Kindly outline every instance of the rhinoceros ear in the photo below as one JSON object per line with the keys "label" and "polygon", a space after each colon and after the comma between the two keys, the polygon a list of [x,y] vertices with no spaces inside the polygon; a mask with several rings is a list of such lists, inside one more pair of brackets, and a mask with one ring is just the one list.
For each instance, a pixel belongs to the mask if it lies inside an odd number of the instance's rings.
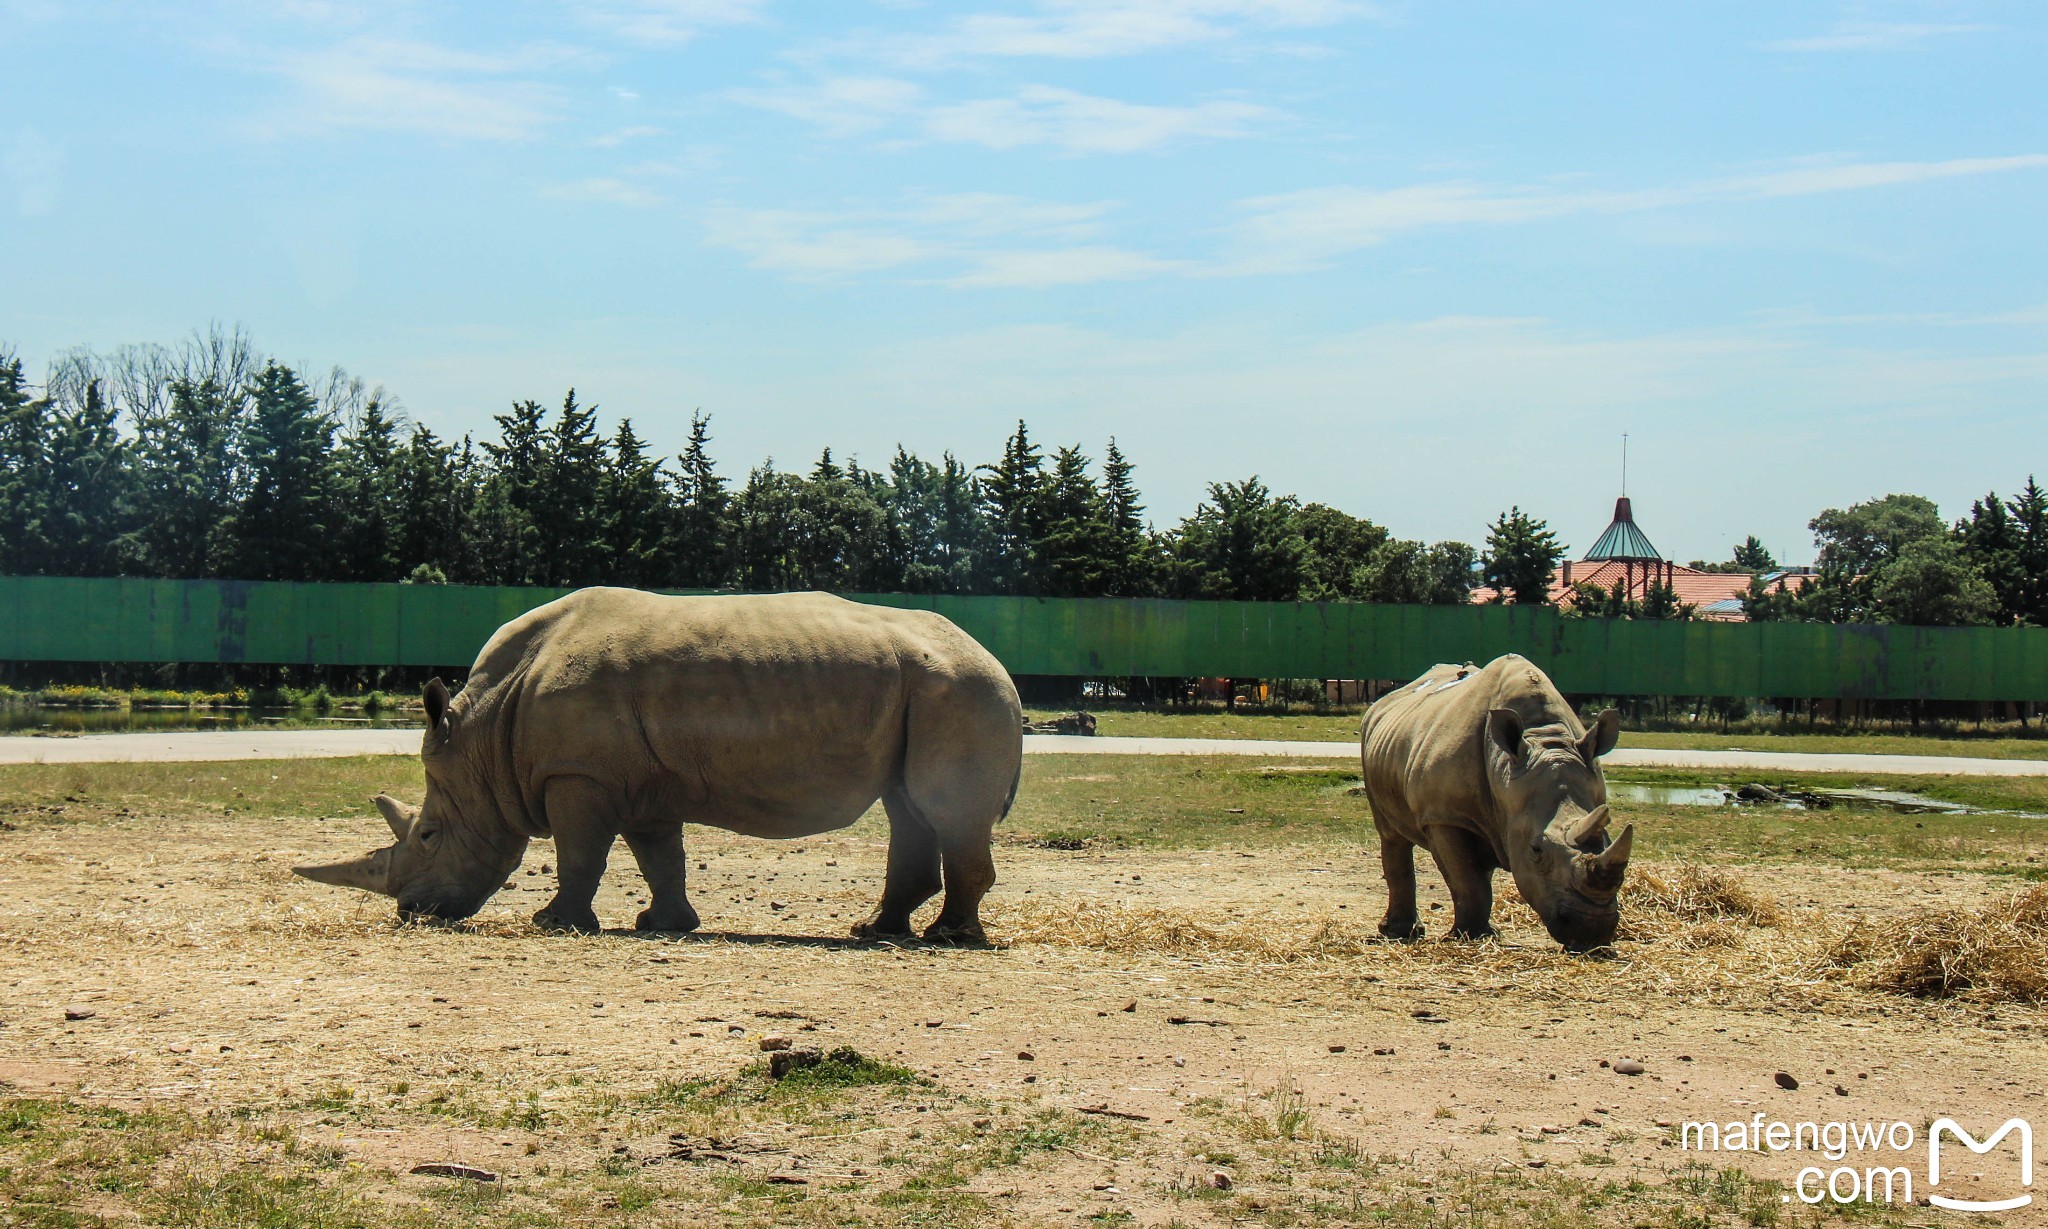
{"label": "rhinoceros ear", "polygon": [[1612,750],[1618,743],[1620,720],[1617,710],[1610,708],[1602,711],[1580,741],[1579,747],[1583,758],[1589,763]]}
{"label": "rhinoceros ear", "polygon": [[1510,709],[1497,708],[1489,711],[1487,719],[1487,729],[1492,740],[1504,753],[1518,760],[1522,754],[1524,726],[1519,716]]}
{"label": "rhinoceros ear", "polygon": [[428,729],[437,731],[442,728],[447,716],[450,700],[448,689],[439,677],[433,677],[426,685],[423,693]]}

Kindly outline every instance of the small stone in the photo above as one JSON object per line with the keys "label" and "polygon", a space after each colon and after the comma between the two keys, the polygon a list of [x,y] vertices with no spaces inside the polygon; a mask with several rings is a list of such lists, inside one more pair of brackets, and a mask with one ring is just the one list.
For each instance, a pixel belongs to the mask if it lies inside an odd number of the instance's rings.
{"label": "small stone", "polygon": [[939,1018],[931,1018],[924,1021],[924,1027],[931,1028],[940,1028],[943,1024],[943,1020]]}
{"label": "small stone", "polygon": [[1175,1056],[1172,1061],[1175,1068],[1184,1068],[1186,1065],[1186,1059],[1182,1056]]}
{"label": "small stone", "polygon": [[1029,1062],[1035,1061],[1035,1057],[1034,1053],[1028,1050],[1019,1050],[1016,1056],[1019,1061]]}
{"label": "small stone", "polygon": [[991,1124],[991,1120],[985,1117],[972,1120],[972,1126],[978,1130],[987,1129]]}
{"label": "small stone", "polygon": [[1643,1063],[1632,1059],[1622,1059],[1612,1063],[1612,1069],[1615,1073],[1626,1076],[1640,1076],[1646,1072],[1646,1068]]}
{"label": "small stone", "polygon": [[1778,1087],[1787,1090],[1797,1090],[1801,1085],[1797,1078],[1784,1071],[1779,1071],[1774,1076],[1774,1080]]}
{"label": "small stone", "polygon": [[1393,1047],[1380,1047],[1373,1050],[1374,1056],[1391,1056],[1395,1055],[1396,1051]]}
{"label": "small stone", "polygon": [[770,909],[778,911],[785,908],[784,903],[776,900],[770,900]]}
{"label": "small stone", "polygon": [[1023,1082],[1029,1084],[1036,1083],[1038,1078],[1035,1074],[1023,1076]]}
{"label": "small stone", "polygon": [[1602,1125],[1598,1120],[1590,1117],[1582,1117],[1579,1121],[1578,1125],[1582,1127],[1598,1127]]}
{"label": "small stone", "polygon": [[191,1054],[192,1048],[189,1044],[181,1043],[173,1043],[167,1047],[169,1053],[176,1054]]}
{"label": "small stone", "polygon": [[1834,1087],[1834,1092],[1836,1096],[1846,1097],[1850,1095],[1848,1090],[1844,1085],[1836,1084]]}
{"label": "small stone", "polygon": [[1126,1003],[1120,1010],[1127,1013],[1134,1013],[1137,1009],[1137,1004],[1135,999]]}
{"label": "small stone", "polygon": [[1227,1191],[1233,1189],[1234,1181],[1230,1174],[1225,1171],[1219,1169],[1213,1171],[1209,1176],[1209,1185],[1212,1189]]}
{"label": "small stone", "polygon": [[1548,1135],[1557,1135],[1565,1133],[1567,1128],[1555,1125],[1545,1125],[1540,1128],[1540,1133]]}
{"label": "small stone", "polygon": [[728,1026],[728,1035],[736,1037],[742,1035],[746,1032],[744,1026],[737,1024],[732,1024]]}
{"label": "small stone", "polygon": [[758,1040],[759,1049],[763,1052],[785,1051],[790,1049],[792,1045],[791,1039],[785,1036],[777,1035],[765,1035]]}
{"label": "small stone", "polygon": [[66,1021],[81,1021],[94,1019],[97,1013],[94,1009],[78,1006],[65,1008],[64,1017]]}
{"label": "small stone", "polygon": [[1547,1167],[1547,1161],[1542,1159],[1535,1159],[1527,1162],[1527,1167],[1533,1169],[1541,1169]]}
{"label": "small stone", "polygon": [[1330,1044],[1327,1048],[1329,1053],[1336,1054],[1346,1053],[1347,1047],[1342,1044]]}

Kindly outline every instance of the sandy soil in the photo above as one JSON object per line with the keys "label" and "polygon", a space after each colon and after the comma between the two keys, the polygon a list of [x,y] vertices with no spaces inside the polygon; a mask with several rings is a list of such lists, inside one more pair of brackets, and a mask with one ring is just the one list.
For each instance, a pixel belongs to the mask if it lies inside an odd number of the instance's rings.
{"label": "sandy soil", "polygon": [[[1058,918],[1119,910],[1282,934],[1371,925],[1382,897],[1371,851],[1311,848],[1265,853],[1002,848],[990,932],[1044,936],[980,952],[855,945],[840,938],[880,888],[884,830],[871,819],[845,833],[783,845],[693,831],[693,895],[707,931],[688,938],[541,936],[523,921],[553,890],[545,843],[468,929],[395,928],[386,903],[293,879],[290,864],[354,854],[378,836],[374,818],[311,824],[244,816],[164,825],[133,815],[102,824],[25,826],[0,840],[0,1082],[113,1102],[170,1101],[201,1107],[294,1104],[306,1124],[327,1122],[309,1101],[318,1088],[457,1088],[480,1103],[642,1093],[664,1080],[724,1077],[759,1058],[757,1037],[775,1031],[819,1047],[849,1045],[929,1074],[952,1099],[928,1113],[976,1114],[973,1106],[1107,1108],[1122,1137],[1114,1151],[1067,1150],[1029,1175],[991,1169],[973,1185],[1023,1221],[1061,1223],[1114,1206],[1148,1225],[1225,1214],[1161,1194],[1162,1182],[1205,1181],[1232,1114],[1273,1117],[1276,1090],[1296,1089],[1315,1129],[1400,1161],[1421,1185],[1458,1169],[1547,1167],[1663,1180],[1682,1163],[1669,1123],[1702,1119],[1927,1121],[1943,1114],[2048,1119],[2042,1012],[1930,1004],[1821,984],[1812,973],[1755,957],[1781,938],[1683,958],[1640,943],[1604,965],[1556,956],[1522,907],[1502,905],[1503,944],[1465,963],[1460,945],[1289,961],[1225,951],[1112,950],[1063,940]],[[607,1137],[604,1128],[434,1126],[326,1129],[354,1159],[402,1171],[420,1159],[463,1161],[516,1175],[594,1149],[660,1150],[663,1140]],[[1755,873],[1752,884],[1802,914],[1782,938],[1853,915],[1976,898],[1991,889],[1978,877],[1814,870]],[[920,1125],[909,1106],[861,1137],[795,1135],[745,1162],[765,1171],[858,1172]],[[597,905],[609,925],[629,924],[644,890],[622,851]],[[1424,874],[1426,920],[1440,930],[1449,908],[1440,882]],[[1758,1175],[1789,1181],[1799,1166],[1788,1153],[1749,1164]],[[1608,1065],[1625,1057],[1647,1067],[1631,1078]]]}

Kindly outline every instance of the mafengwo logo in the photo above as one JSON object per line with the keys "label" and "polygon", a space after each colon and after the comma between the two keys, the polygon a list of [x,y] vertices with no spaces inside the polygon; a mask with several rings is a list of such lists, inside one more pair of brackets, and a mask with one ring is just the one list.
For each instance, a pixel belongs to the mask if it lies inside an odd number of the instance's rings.
{"label": "mafengwo logo", "polygon": [[[1853,1154],[1875,1153],[1878,1164],[1808,1165],[1798,1170],[1786,1199],[1810,1204],[1915,1204],[1915,1176],[1907,1165],[1894,1163],[1918,1144],[1918,1132],[1910,1122],[1773,1122],[1760,1112],[1748,1120],[1681,1123],[1679,1143],[1682,1149],[1724,1152],[1814,1152],[1829,1161],[1846,1161]],[[1927,1129],[1924,1198],[1933,1208],[1966,1212],[2002,1212],[2032,1205],[2033,1155],[2031,1126],[2025,1119],[2011,1118],[1981,1139],[1950,1117],[1936,1119]],[[1941,1191],[1945,1171],[1951,1193],[1957,1189],[1958,1166],[2001,1147],[2010,1139],[2017,1147],[2017,1170],[2010,1186],[1988,1169],[1968,1175],[1985,1191],[2010,1190],[2016,1193],[1992,1199],[1965,1198]]]}
{"label": "mafengwo logo", "polygon": [[2008,1120],[1986,1139],[1980,1142],[1950,1118],[1940,1118],[1930,1126],[1928,1136],[1928,1170],[1929,1202],[1934,1206],[1951,1210],[1982,1212],[2013,1210],[2032,1204],[2032,1193],[2023,1193],[2004,1199],[1988,1201],[1960,1200],[1933,1193],[1941,1181],[1942,1144],[1945,1133],[1972,1153],[1980,1155],[1987,1153],[2009,1134],[2018,1131],[2019,1140],[2019,1186],[2030,1189],[2033,1181],[2033,1155],[2030,1123],[2017,1117]]}

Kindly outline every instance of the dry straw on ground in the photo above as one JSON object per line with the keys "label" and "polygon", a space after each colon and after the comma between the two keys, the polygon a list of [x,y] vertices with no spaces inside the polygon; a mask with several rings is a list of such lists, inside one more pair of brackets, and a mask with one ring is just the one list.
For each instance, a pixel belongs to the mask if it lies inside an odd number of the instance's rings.
{"label": "dry straw on ground", "polygon": [[1322,965],[1334,973],[1392,984],[1493,986],[1542,997],[1621,1000],[1650,991],[1729,1005],[1816,1006],[1861,998],[1873,1003],[1898,995],[2048,1004],[2048,886],[2000,898],[1976,909],[1919,909],[1845,930],[1824,911],[1787,914],[1737,875],[1711,867],[1641,869],[1624,892],[1624,926],[1612,961],[1566,955],[1543,938],[1511,885],[1503,884],[1495,916],[1504,938],[1477,942],[1386,943],[1368,923],[1311,915],[1251,915],[1070,897],[1025,902],[1003,908],[992,919],[992,930],[1015,942],[1259,967]]}
{"label": "dry straw on ground", "polygon": [[1856,984],[1872,989],[1923,997],[2048,1004],[2048,885],[2037,885],[2021,891],[2002,894],[1976,907],[1919,910],[1899,917],[1855,926],[1834,943],[1828,958]]}

